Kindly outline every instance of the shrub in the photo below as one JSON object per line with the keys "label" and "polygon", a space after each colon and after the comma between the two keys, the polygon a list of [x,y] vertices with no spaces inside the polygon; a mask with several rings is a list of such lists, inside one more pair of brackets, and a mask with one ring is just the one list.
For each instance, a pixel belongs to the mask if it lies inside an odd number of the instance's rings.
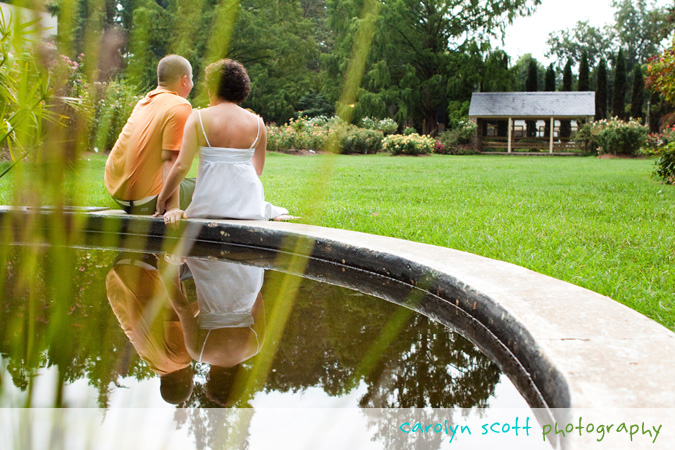
{"label": "shrub", "polygon": [[394,134],[398,128],[398,124],[393,119],[389,118],[381,119],[376,119],[368,117],[364,117],[360,122],[359,125],[363,128],[370,130],[374,130],[382,132],[385,135]]}
{"label": "shrub", "polygon": [[49,75],[41,63],[39,56],[34,53],[33,45],[36,29],[20,19],[19,23],[10,15],[0,17],[0,148],[6,149],[11,160],[19,160],[39,146],[45,138],[47,121],[56,119],[49,109],[47,103],[50,99]]}
{"label": "shrub", "polygon": [[91,137],[92,141],[91,144],[95,149],[99,149],[105,151],[112,149],[120,133],[136,104],[142,97],[137,87],[129,85],[124,81],[111,81],[107,83],[97,83],[97,98],[94,109],[94,119],[92,124]]}
{"label": "shrub", "polygon": [[577,135],[577,139],[581,141],[585,141],[596,147],[600,154],[629,155],[636,155],[640,149],[647,143],[648,129],[635,120],[623,121],[616,118],[604,119],[590,124],[588,132],[582,131]]}
{"label": "shrub", "polygon": [[477,124],[468,120],[462,120],[454,127],[452,131],[456,132],[459,145],[460,144],[465,144],[469,143],[472,138],[476,135],[477,128]]}
{"label": "shrub", "polygon": [[457,127],[444,132],[438,136],[438,140],[442,143],[445,148],[453,148],[463,144],[468,144],[475,135],[477,128],[476,124],[467,120],[459,122]]}
{"label": "shrub", "polygon": [[267,126],[268,139],[267,148],[272,151],[303,150],[311,149],[343,153],[375,153],[380,150],[383,137],[383,133],[378,131],[363,129],[346,123],[338,117],[327,118],[325,115],[309,119],[302,117],[296,120],[291,119],[288,124],[280,126]]}
{"label": "shrub", "polygon": [[359,128],[352,125],[347,128],[347,131],[340,145],[341,153],[360,153],[364,154],[377,152],[382,148],[383,133],[373,130]]}
{"label": "shrub", "polygon": [[575,142],[582,143],[585,150],[595,150],[598,148],[598,144],[592,131],[593,127],[592,123],[584,123],[578,130],[574,137]]}
{"label": "shrub", "polygon": [[667,145],[672,142],[675,142],[675,125],[663,129],[660,133],[650,133],[647,140],[647,144],[650,150],[657,152],[661,148]]}
{"label": "shrub", "polygon": [[435,141],[433,138],[426,136],[421,136],[415,133],[416,134],[404,135],[392,135],[385,137],[382,142],[382,146],[384,150],[389,152],[393,155],[413,155],[428,154],[432,152],[434,148]]}
{"label": "shrub", "polygon": [[273,151],[285,151],[295,149],[318,150],[322,150],[326,148],[328,139],[330,119],[324,116],[318,116],[313,118],[301,117],[297,119],[290,119],[288,124],[280,126],[267,126],[267,149]]}
{"label": "shrub", "polygon": [[446,146],[441,140],[436,140],[434,147],[434,153],[438,154],[449,155],[470,155],[479,154],[478,150],[474,147],[470,145],[466,144],[455,144]]}
{"label": "shrub", "polygon": [[675,184],[675,142],[671,142],[662,148],[659,153],[659,157],[656,162],[656,166],[654,170],[654,174],[668,184]]}
{"label": "shrub", "polygon": [[418,133],[414,127],[406,127],[403,131],[403,135],[410,135]]}

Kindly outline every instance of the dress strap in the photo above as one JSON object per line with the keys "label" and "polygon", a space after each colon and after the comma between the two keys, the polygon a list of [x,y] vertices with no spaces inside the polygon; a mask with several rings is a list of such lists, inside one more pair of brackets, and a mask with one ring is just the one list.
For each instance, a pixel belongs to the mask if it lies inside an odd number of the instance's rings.
{"label": "dress strap", "polygon": [[255,148],[260,136],[260,123],[262,119],[260,117],[256,116],[257,118],[257,126],[258,124],[257,134],[256,138],[254,142],[250,148],[252,149]]}
{"label": "dress strap", "polygon": [[203,343],[199,358],[199,363],[202,363],[202,358],[205,347],[206,344],[211,331],[213,330],[209,329],[207,334],[204,340],[204,343]]}
{"label": "dress strap", "polygon": [[249,325],[249,329],[254,333],[256,340],[256,353],[257,355],[260,351],[260,345],[258,335],[256,331],[252,328],[252,325]]}
{"label": "dress strap", "polygon": [[[208,147],[211,147],[208,139],[205,132],[202,120],[201,111],[201,109],[200,109],[198,110],[197,110],[201,127],[202,131]],[[256,140],[257,142],[257,139]]]}

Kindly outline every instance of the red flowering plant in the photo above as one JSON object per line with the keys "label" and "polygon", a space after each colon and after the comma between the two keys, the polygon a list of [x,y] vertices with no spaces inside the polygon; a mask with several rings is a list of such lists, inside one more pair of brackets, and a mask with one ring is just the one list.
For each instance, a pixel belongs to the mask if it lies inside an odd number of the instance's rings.
{"label": "red flowering plant", "polygon": [[648,138],[647,146],[651,153],[659,153],[660,149],[669,144],[675,142],[675,125],[664,128],[661,132],[657,133],[651,133]]}
{"label": "red flowering plant", "polygon": [[647,75],[645,79],[645,83],[646,87],[655,92],[659,93],[667,101],[671,103],[675,103],[675,38],[671,47],[667,49],[661,54],[651,57],[647,62]]}

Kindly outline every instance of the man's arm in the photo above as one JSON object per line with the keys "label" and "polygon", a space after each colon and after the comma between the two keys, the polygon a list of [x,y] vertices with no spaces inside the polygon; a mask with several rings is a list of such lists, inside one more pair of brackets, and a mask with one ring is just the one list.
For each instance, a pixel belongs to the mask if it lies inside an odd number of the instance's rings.
{"label": "man's arm", "polygon": [[[162,150],[161,159],[162,157],[162,180],[163,186],[166,185],[169,174],[178,158],[180,151]],[[179,208],[179,189],[175,189],[166,200],[166,211]]]}

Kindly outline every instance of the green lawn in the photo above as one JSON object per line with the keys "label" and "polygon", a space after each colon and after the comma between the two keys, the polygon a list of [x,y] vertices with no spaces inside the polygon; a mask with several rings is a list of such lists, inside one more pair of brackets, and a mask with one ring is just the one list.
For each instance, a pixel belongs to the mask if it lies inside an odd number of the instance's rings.
{"label": "green lawn", "polygon": [[[675,187],[663,185],[651,177],[653,160],[603,160],[595,158],[472,156],[391,157],[386,155],[350,156],[319,155],[302,157],[269,153],[263,178],[267,199],[303,217],[301,222],[390,236],[453,248],[517,264],[609,296],[673,329],[675,322]],[[112,206],[101,181],[105,155],[87,155],[87,159],[77,170],[69,189],[77,204]],[[9,203],[10,176],[0,179],[0,204]]]}

